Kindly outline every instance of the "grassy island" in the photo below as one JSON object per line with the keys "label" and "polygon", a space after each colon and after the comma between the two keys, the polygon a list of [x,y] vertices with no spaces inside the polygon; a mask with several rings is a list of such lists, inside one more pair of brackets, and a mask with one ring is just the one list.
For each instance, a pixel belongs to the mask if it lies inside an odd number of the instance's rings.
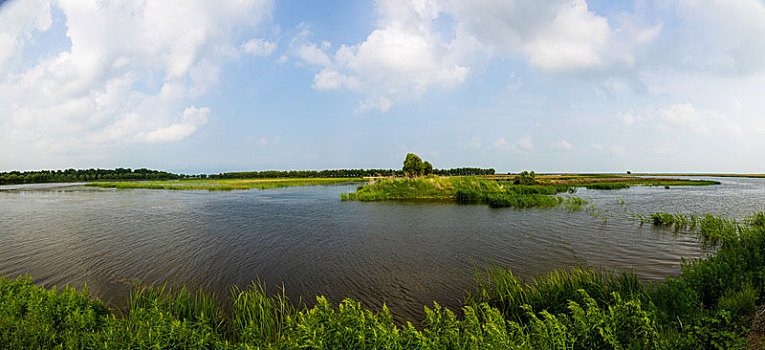
{"label": "grassy island", "polygon": [[434,175],[411,177],[397,177],[373,179],[369,184],[358,187],[356,193],[341,194],[341,200],[377,201],[381,200],[430,199],[453,200],[460,204],[485,203],[493,207],[552,207],[569,203],[582,201],[582,199],[566,196],[552,196],[559,193],[573,193],[579,188],[610,190],[628,188],[632,186],[662,186],[666,188],[673,186],[698,186],[719,184],[719,182],[704,180],[683,180],[668,178],[649,178],[610,176],[586,176],[582,175],[564,176],[538,176],[533,173],[525,173],[515,176],[500,175],[488,176],[453,176],[449,177]]}
{"label": "grassy island", "polygon": [[616,274],[579,268],[556,271],[529,282],[519,281],[507,268],[491,267],[477,274],[475,288],[463,297],[462,317],[436,304],[425,308],[426,316],[421,327],[395,323],[386,307],[373,311],[350,299],[334,304],[321,296],[310,304],[290,301],[282,294],[268,296],[263,286],[255,283],[245,289],[233,288],[228,305],[221,306],[205,293],[166,287],[133,286],[127,307],[120,309],[107,309],[100,301],[90,299],[87,291],[47,289],[34,285],[29,277],[10,279],[0,278],[0,348],[15,349],[339,349],[746,349],[762,342],[764,313],[755,307],[765,302],[765,238],[764,213],[758,213],[740,223],[727,219],[700,225],[707,235],[719,237],[716,254],[683,263],[680,277],[667,279],[664,283],[643,285],[633,273]]}

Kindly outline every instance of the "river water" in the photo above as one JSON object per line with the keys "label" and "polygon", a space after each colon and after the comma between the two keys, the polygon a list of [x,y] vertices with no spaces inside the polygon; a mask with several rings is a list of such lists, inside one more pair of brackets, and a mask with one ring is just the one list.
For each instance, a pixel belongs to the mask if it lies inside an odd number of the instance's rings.
{"label": "river water", "polygon": [[234,284],[243,287],[259,278],[273,292],[283,284],[289,297],[312,302],[317,294],[336,302],[348,296],[374,309],[386,304],[397,320],[417,322],[423,318],[423,305],[432,306],[433,300],[452,309],[459,309],[461,296],[472,287],[473,265],[489,262],[512,269],[516,276],[529,280],[553,269],[581,265],[618,271],[634,270],[644,281],[660,281],[678,274],[681,257],[692,258],[708,254],[691,234],[676,234],[647,224],[641,227],[632,215],[659,211],[700,215],[708,212],[738,217],[765,210],[765,179],[715,178],[723,185],[698,187],[640,187],[611,191],[581,189],[574,196],[591,198],[597,214],[590,211],[569,212],[564,209],[492,209],[484,205],[461,205],[445,202],[341,202],[338,194],[355,190],[356,185],[317,186],[226,192],[96,189],[75,184],[0,186],[0,274],[8,278],[28,273],[38,285],[83,287],[86,283],[91,294],[112,306],[124,306],[130,283],[168,284],[202,288],[225,300]]}

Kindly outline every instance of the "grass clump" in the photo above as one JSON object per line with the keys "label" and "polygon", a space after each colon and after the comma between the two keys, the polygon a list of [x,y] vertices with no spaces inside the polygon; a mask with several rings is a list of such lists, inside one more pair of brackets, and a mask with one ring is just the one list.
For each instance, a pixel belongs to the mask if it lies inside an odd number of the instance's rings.
{"label": "grass clump", "polygon": [[617,183],[603,182],[599,182],[597,183],[593,183],[585,185],[584,187],[588,189],[601,190],[613,190],[629,188],[630,186],[629,184],[616,182]]}
{"label": "grass clump", "polygon": [[742,234],[749,232],[749,228],[763,228],[765,221],[765,213],[759,212],[751,216],[745,217],[743,225],[734,219],[708,214],[698,217],[690,215],[674,214],[662,212],[657,212],[646,216],[638,214],[636,216],[642,224],[647,221],[651,222],[654,226],[672,228],[676,232],[682,230],[695,232],[705,245],[710,245],[727,244],[736,240]]}

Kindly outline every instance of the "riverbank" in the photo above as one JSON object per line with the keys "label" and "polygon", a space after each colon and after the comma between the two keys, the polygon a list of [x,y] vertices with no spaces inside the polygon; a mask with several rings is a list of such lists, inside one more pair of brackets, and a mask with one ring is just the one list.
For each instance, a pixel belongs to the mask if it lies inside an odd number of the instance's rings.
{"label": "riverbank", "polygon": [[528,283],[515,278],[511,271],[500,267],[491,267],[478,273],[476,285],[463,300],[463,317],[458,318],[452,311],[435,304],[426,308],[426,317],[419,330],[410,324],[395,324],[387,308],[372,312],[349,298],[335,306],[321,296],[309,305],[288,299],[283,293],[269,297],[262,285],[254,284],[244,289],[233,288],[227,307],[216,304],[206,293],[160,287],[133,286],[128,306],[122,310],[108,309],[99,301],[90,299],[87,291],[45,289],[32,284],[30,278],[0,279],[0,343],[6,348],[132,348],[271,349],[312,348],[422,349],[441,348],[464,349],[503,348],[547,349],[552,348],[654,348],[694,349],[705,348],[745,348],[747,332],[757,305],[763,304],[765,294],[765,259],[765,230],[759,213],[742,223],[727,219],[722,226],[710,225],[707,230],[725,230],[715,255],[683,263],[681,276],[663,283],[644,285],[632,273],[618,274],[577,268],[556,271]]}

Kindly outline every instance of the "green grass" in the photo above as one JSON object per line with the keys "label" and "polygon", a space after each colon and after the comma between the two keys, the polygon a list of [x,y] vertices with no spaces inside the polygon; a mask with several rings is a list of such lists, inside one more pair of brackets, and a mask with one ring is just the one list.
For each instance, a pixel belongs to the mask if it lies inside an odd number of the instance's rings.
{"label": "green grass", "polygon": [[759,212],[744,218],[743,223],[741,223],[736,220],[721,216],[716,216],[708,213],[702,216],[698,216],[678,214],[673,214],[662,212],[657,212],[647,215],[649,216],[636,215],[640,221],[641,225],[645,222],[651,222],[653,226],[660,227],[670,228],[677,232],[682,230],[695,233],[704,245],[709,245],[714,246],[720,244],[725,244],[735,240],[735,238],[748,231],[750,227],[765,227],[765,213]]}
{"label": "green grass", "polygon": [[623,183],[614,183],[601,182],[597,183],[593,183],[584,185],[584,187],[588,189],[603,190],[613,190],[629,188],[630,186],[629,184]]}
{"label": "green grass", "polygon": [[162,181],[128,182],[97,182],[85,184],[86,186],[106,188],[129,189],[148,189],[171,190],[197,190],[220,191],[259,189],[267,189],[298,186],[321,185],[366,181],[367,180],[356,178],[283,178],[281,179],[232,179],[198,180]]}
{"label": "green grass", "polygon": [[509,269],[493,266],[478,269],[475,287],[463,298],[462,318],[435,303],[430,307],[424,306],[426,316],[420,328],[395,323],[387,307],[374,311],[349,298],[336,305],[319,296],[311,305],[288,300],[283,290],[275,295],[267,295],[265,286],[256,282],[244,289],[233,288],[227,305],[216,304],[214,296],[181,288],[134,286],[127,306],[121,310],[109,310],[99,301],[90,299],[87,291],[47,289],[34,285],[28,276],[11,280],[0,277],[0,348],[7,349],[386,349],[743,349],[747,347],[745,336],[756,307],[765,301],[765,228],[760,220],[765,214],[757,213],[736,226],[736,235],[725,234],[730,219],[712,216],[703,217],[699,229],[720,237],[723,242],[713,255],[682,263],[680,276],[655,284],[644,284],[632,273],[617,274],[585,268],[573,268],[555,271],[527,282],[517,279]]}
{"label": "green grass", "polygon": [[370,201],[411,199],[424,200],[452,200],[460,204],[487,204],[493,208],[507,207],[522,208],[538,207],[543,208],[555,207],[569,201],[571,197],[550,196],[562,192],[574,192],[571,187],[564,185],[515,185],[505,182],[500,182],[479,177],[452,177],[426,176],[428,177],[381,179],[367,185],[358,187],[355,193],[340,194],[342,200]]}
{"label": "green grass", "polygon": [[[629,179],[617,182],[591,181],[598,178],[577,178],[576,182],[562,183],[555,183],[548,181],[540,181],[533,185],[516,185],[506,176],[474,176],[444,177],[431,175],[424,177],[411,177],[376,179],[364,186],[359,186],[355,193],[345,193],[340,196],[341,200],[373,201],[390,200],[452,200],[460,204],[486,204],[494,208],[508,207],[521,208],[547,208],[564,206],[571,211],[581,209],[581,203],[571,197],[553,196],[562,193],[575,193],[578,186],[592,189],[609,190],[627,188],[631,185],[656,185],[656,179]],[[678,186],[683,184],[700,185],[711,185],[717,182],[689,180],[660,179],[662,184],[669,183]]]}

